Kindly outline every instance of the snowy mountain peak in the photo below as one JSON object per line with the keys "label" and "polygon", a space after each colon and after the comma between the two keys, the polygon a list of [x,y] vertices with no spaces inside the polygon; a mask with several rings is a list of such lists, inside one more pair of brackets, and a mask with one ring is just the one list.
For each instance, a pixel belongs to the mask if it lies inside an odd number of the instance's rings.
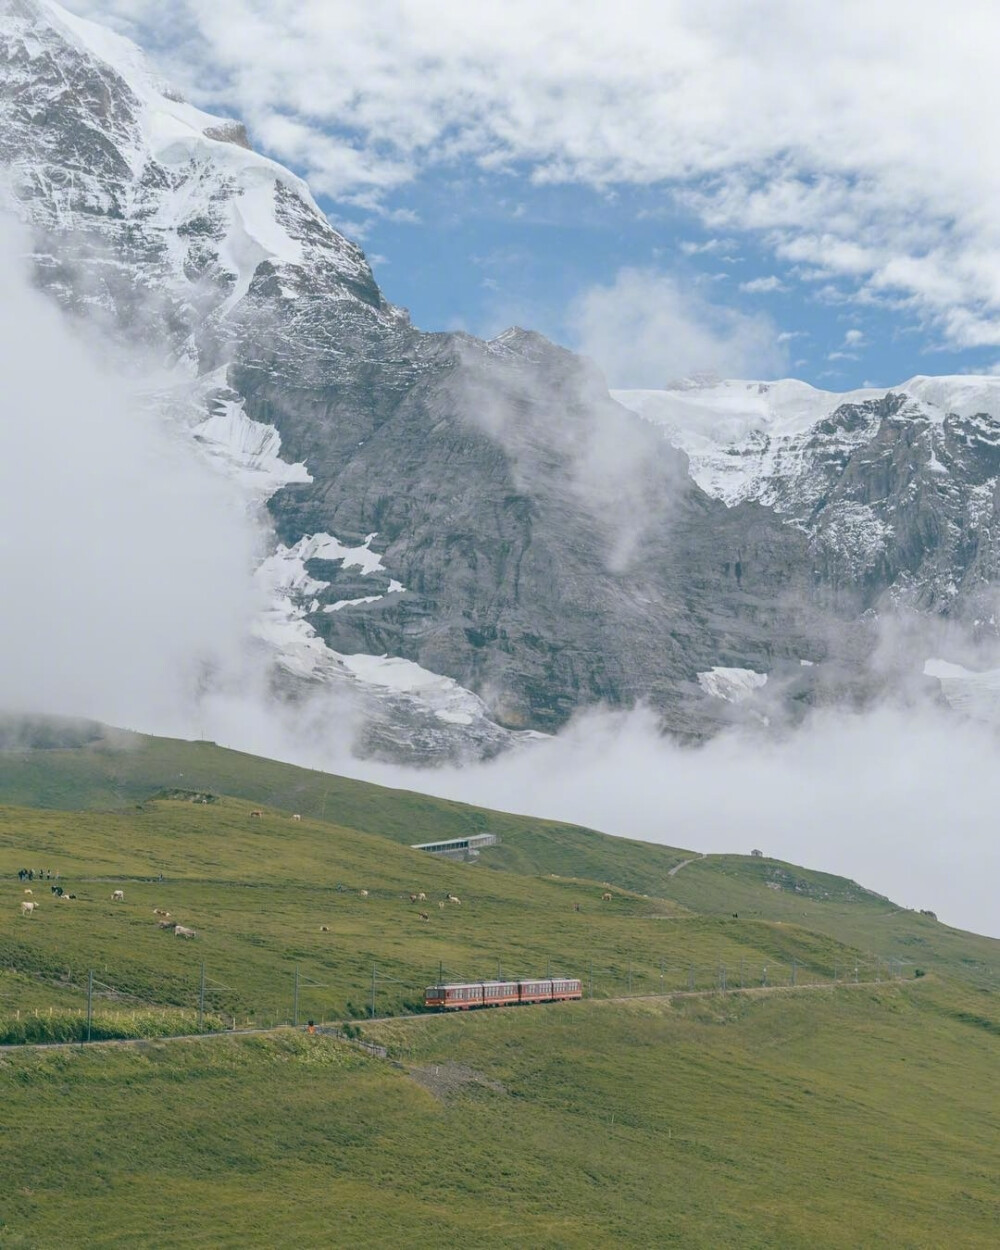
{"label": "snowy mountain peak", "polygon": [[303,181],[278,163],[252,150],[240,122],[207,113],[186,102],[151,69],[143,54],[128,39],[70,13],[51,0],[0,0],[0,162],[9,168],[15,204],[31,226],[62,234],[99,231],[112,248],[140,254],[146,265],[155,257],[157,291],[169,290],[180,318],[199,323],[208,315],[226,317],[244,298],[264,262],[285,273],[282,294],[294,299],[306,274],[321,266],[327,279],[335,276],[345,298],[359,298],[380,314],[392,313],[381,297],[362,252],[331,227]]}

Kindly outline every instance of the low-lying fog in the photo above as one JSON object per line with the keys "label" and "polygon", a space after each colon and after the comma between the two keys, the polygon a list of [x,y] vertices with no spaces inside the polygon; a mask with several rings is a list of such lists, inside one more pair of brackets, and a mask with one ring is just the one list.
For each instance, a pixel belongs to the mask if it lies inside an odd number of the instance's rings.
{"label": "low-lying fog", "polygon": [[886,708],[866,715],[823,714],[779,745],[727,734],[699,749],[680,749],[659,737],[649,713],[581,715],[562,735],[488,764],[423,772],[359,762],[345,753],[343,727],[316,736],[317,717],[332,726],[344,721],[339,706],[314,707],[308,724],[269,703],[247,639],[256,599],[250,574],[261,536],[257,519],[233,486],[193,456],[178,434],[159,423],[132,385],[101,370],[49,301],[31,289],[21,269],[22,237],[6,229],[0,236],[0,279],[4,292],[0,361],[3,454],[0,458],[0,564],[5,605],[0,615],[1,709],[82,715],[149,732],[201,736],[264,755],[495,807],[583,823],[614,833],[706,851],[763,852],[770,855],[849,876],[907,906],[931,909],[949,923],[1000,936],[1000,912],[995,897],[1000,871],[1000,846],[991,823],[1000,805],[1000,752],[992,732],[931,709],[904,713]]}

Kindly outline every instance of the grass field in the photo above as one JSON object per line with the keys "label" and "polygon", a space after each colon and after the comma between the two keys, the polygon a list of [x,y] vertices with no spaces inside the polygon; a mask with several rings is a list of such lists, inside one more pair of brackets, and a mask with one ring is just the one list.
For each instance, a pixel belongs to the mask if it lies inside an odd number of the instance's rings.
{"label": "grass field", "polygon": [[581,1247],[992,1247],[999,1222],[996,1098],[983,1097],[995,1082],[998,1018],[960,1019],[970,1003],[928,980],[920,984],[832,989],[759,999],[717,998],[680,1003],[586,1003],[367,1026],[391,1046],[392,1061],[372,1060],[340,1043],[290,1032],[263,1037],[0,1056],[5,1115],[0,1154],[5,1181],[0,1245],[24,1247],[300,1246]]}
{"label": "grass field", "polygon": [[[982,1247],[1000,1244],[999,943],[950,929],[843,880],[766,859],[713,855],[668,874],[688,853],[338,780],[202,745],[143,740],[122,757],[99,748],[0,755],[0,972],[0,1040],[80,1036],[89,974],[95,975],[94,1036],[147,1035],[138,1045],[0,1051],[0,1247],[426,1246],[457,1247]],[[545,974],[580,975],[587,1002],[452,1016],[418,1014],[422,988],[434,979]],[[378,1060],[335,1038],[286,1029],[260,1036],[155,1040],[196,1026],[203,967],[205,1028],[280,1022],[298,1018],[352,1019],[389,1054]],[[504,841],[474,866],[439,861],[405,845],[474,829],[499,831]],[[28,883],[40,911],[23,919],[18,868],[47,869],[76,900],[56,901],[46,881]],[[158,928],[153,908],[165,909],[199,935],[188,942]],[[183,789],[221,796],[208,803],[149,795]],[[755,990],[687,996],[722,983]],[[377,1014],[391,1018],[368,1022],[374,965]]]}

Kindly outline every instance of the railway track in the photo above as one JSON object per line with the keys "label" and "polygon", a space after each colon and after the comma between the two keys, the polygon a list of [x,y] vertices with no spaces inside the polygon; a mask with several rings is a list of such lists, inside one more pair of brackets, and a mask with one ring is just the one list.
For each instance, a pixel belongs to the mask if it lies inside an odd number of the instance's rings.
{"label": "railway track", "polygon": [[[298,1032],[304,1032],[307,1026],[283,1024],[274,1026],[236,1029],[148,1038],[123,1038],[60,1042],[0,1044],[0,1054],[14,1052],[79,1049],[83,1048],[140,1046],[161,1043],[194,1042],[225,1038],[274,1035],[293,1029]],[[852,981],[818,982],[795,985],[740,987],[721,989],[669,991],[663,994],[625,995],[584,1001],[614,1003],[671,1001],[679,999],[734,997],[762,997],[813,992],[824,990],[863,988],[894,983],[893,981]],[[325,1021],[314,1025],[318,1034],[330,1036],[346,1026],[367,1025],[413,1019],[425,1019],[449,1013],[409,1013],[393,1016],[377,1017],[364,1020]],[[493,1010],[513,1010],[517,1007],[498,1007]],[[558,1006],[563,1004],[543,1004],[534,1006]]]}

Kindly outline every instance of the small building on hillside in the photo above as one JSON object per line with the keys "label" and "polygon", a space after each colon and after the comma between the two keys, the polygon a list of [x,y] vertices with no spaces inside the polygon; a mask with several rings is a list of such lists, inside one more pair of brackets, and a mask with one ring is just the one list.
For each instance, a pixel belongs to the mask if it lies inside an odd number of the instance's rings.
{"label": "small building on hillside", "polygon": [[465,837],[412,845],[412,849],[420,850],[442,857],[467,861],[474,861],[478,859],[481,848],[499,844],[501,840],[497,834],[483,833]]}

